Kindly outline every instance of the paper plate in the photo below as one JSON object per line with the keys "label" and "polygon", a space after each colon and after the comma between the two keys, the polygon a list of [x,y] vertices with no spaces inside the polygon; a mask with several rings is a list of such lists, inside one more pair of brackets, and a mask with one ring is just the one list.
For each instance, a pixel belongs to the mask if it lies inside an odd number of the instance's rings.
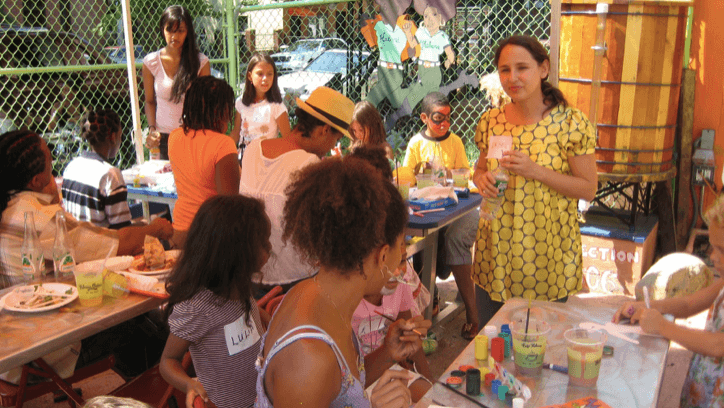
{"label": "paper plate", "polygon": [[149,270],[137,269],[139,265],[143,263],[143,256],[137,256],[134,260],[131,267],[127,268],[129,272],[143,275],[148,275],[152,276],[159,275],[164,275],[168,273],[172,270],[175,265],[175,262],[181,254],[181,250],[170,250],[166,252],[166,259],[173,259],[173,261],[168,267],[156,270]]}
{"label": "paper plate", "polygon": [[[18,287],[3,297],[0,301],[4,308],[10,311],[32,313],[43,312],[56,309],[64,306],[70,303],[78,297],[78,291],[76,287],[71,285],[60,283],[45,283],[43,284],[35,284]],[[38,307],[26,307],[20,302],[26,302],[33,298],[38,291],[42,293],[46,293],[50,300],[52,295],[61,295],[65,298],[58,298],[58,302],[49,305]],[[40,302],[39,304],[48,303],[46,302]]]}

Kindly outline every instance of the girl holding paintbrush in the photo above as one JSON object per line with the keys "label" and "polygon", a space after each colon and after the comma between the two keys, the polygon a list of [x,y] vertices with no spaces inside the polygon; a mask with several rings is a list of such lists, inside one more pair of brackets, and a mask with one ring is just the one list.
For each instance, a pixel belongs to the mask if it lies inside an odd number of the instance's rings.
{"label": "girl holding paintbrush", "polygon": [[[718,279],[713,284],[690,295],[647,302],[630,302],[623,305],[614,315],[613,322],[617,323],[623,318],[630,318],[632,323],[639,323],[644,332],[659,335],[676,342],[695,353],[691,362],[681,395],[680,406],[684,408],[695,407],[720,407],[724,405],[724,279]],[[720,277],[724,272],[724,195],[720,195],[705,215],[709,225],[709,239],[713,249],[709,258]],[[677,318],[685,318],[699,313],[709,308],[705,329],[701,330],[684,327],[665,319],[662,314],[670,314]]]}
{"label": "girl holding paintbrush", "polygon": [[[355,310],[352,321],[353,330],[361,340],[363,353],[368,354],[382,346],[389,327],[393,323],[398,319],[407,320],[413,318],[414,303],[412,287],[392,276],[378,293],[366,295]],[[421,348],[407,360],[402,366],[418,374],[408,380],[408,386],[411,392],[413,402],[417,402],[431,387],[432,376],[429,365]],[[397,271],[404,271],[406,266],[406,246],[403,241],[400,247],[401,255],[401,261]],[[419,316],[419,312],[414,314]]]}

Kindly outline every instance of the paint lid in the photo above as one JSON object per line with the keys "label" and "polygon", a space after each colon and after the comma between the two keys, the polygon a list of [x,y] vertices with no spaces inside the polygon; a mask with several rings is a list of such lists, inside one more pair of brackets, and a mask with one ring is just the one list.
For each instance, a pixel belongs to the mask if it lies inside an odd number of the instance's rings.
{"label": "paint lid", "polygon": [[503,324],[501,327],[500,331],[506,333],[511,333],[511,330],[509,324]]}
{"label": "paint lid", "polygon": [[484,334],[490,339],[497,337],[498,331],[497,332],[497,327],[494,325],[486,325],[484,328]]}
{"label": "paint lid", "polygon": [[610,356],[612,356],[614,353],[614,346],[604,345],[603,350],[603,355]]}
{"label": "paint lid", "polygon": [[452,376],[448,378],[447,377],[446,382],[447,384],[453,387],[458,388],[462,385],[463,379],[460,377]]}
{"label": "paint lid", "polygon": [[461,377],[459,378],[465,377],[466,373],[464,371],[458,370],[453,370],[450,374],[451,376],[456,377]]}
{"label": "paint lid", "polygon": [[525,401],[521,398],[513,398],[512,403],[512,408],[524,408],[524,405]]}

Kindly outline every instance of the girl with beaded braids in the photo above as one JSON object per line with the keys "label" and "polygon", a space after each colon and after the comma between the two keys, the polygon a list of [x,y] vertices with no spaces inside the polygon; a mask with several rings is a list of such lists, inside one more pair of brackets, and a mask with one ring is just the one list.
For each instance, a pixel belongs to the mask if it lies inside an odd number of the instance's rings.
{"label": "girl with beaded braids", "polygon": [[[511,174],[501,209],[493,221],[481,220],[479,224],[473,279],[476,284],[476,299],[479,323],[483,326],[509,298],[513,297],[562,302],[582,288],[582,257],[580,233],[577,216],[578,199],[592,200],[596,194],[598,178],[595,163],[595,135],[592,125],[580,110],[569,106],[562,93],[547,81],[550,65],[549,54],[535,37],[516,35],[500,41],[494,59],[503,89],[511,99],[510,103],[483,113],[477,126],[474,139],[481,152],[473,178],[483,197],[494,197],[498,194],[493,173],[499,166]],[[485,158],[496,140],[509,140],[513,148],[498,157]]]}
{"label": "girl with beaded braids", "polygon": [[91,110],[85,116],[82,127],[81,138],[89,143],[91,149],[82,153],[70,162],[63,174],[62,194],[64,209],[80,221],[87,221],[99,226],[117,229],[131,225],[131,215],[127,199],[127,189],[121,171],[110,163],[119,151],[122,139],[122,130],[118,113],[111,110]]}
{"label": "girl with beaded braids", "polygon": [[[24,223],[24,212],[29,211],[34,212],[35,224],[45,254],[51,255],[55,233],[55,214],[63,210],[52,171],[51,154],[44,140],[36,134],[26,130],[19,130],[0,135],[0,288],[9,285],[19,283],[22,278],[20,260]],[[116,230],[98,227],[90,223],[77,221],[71,214],[65,214],[70,238],[74,245],[76,261],[81,262],[104,257],[113,245],[117,245],[117,253],[111,255],[129,255],[142,252],[144,236],[149,235],[164,239],[170,238],[173,231],[169,222],[164,219],[157,219],[147,226],[131,226]]]}
{"label": "girl with beaded braids", "polygon": [[207,199],[218,194],[225,195],[238,194],[240,171],[235,143],[232,139],[224,133],[235,115],[233,89],[224,81],[210,76],[195,78],[187,92],[183,108],[183,126],[174,130],[169,137],[169,157],[176,185],[178,198],[173,211],[174,229],[174,245],[181,246],[193,219],[201,204]]}
{"label": "girl with beaded braids", "polygon": [[[262,340],[263,344],[258,364],[257,399],[256,407],[297,407],[301,405],[319,407],[410,407],[407,373],[387,369],[396,361],[405,360],[421,348],[420,332],[423,336],[431,324],[419,316],[408,320],[399,320],[390,326],[383,345],[375,351],[363,356],[351,325],[353,314],[364,295],[378,294],[402,259],[400,249],[407,220],[407,208],[397,189],[365,160],[352,157],[339,158],[334,157],[307,166],[296,173],[286,190],[287,198],[283,213],[284,228],[283,240],[297,249],[303,259],[319,268],[316,276],[296,284],[284,297]],[[364,394],[364,387],[379,379],[369,395]],[[310,382],[309,373],[314,373],[314,379]]]}
{"label": "girl with beaded braids", "polygon": [[185,93],[193,80],[198,77],[210,75],[210,65],[208,57],[198,51],[192,16],[184,6],[172,5],[165,9],[159,22],[159,31],[166,43],[165,47],[146,56],[143,61],[143,81],[145,100],[145,112],[149,127],[149,131],[146,144],[149,148],[159,146],[161,153],[161,159],[168,160],[168,140],[170,132],[180,126]]}

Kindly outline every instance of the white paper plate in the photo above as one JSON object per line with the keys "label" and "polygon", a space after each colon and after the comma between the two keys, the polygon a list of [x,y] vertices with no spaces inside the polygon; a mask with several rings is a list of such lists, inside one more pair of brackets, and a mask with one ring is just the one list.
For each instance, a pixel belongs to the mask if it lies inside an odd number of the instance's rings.
{"label": "white paper plate", "polygon": [[30,298],[31,298],[39,285],[27,285],[16,288],[12,291],[4,296],[0,301],[4,308],[10,311],[32,313],[43,312],[56,309],[66,305],[78,298],[78,291],[76,287],[71,285],[60,283],[45,283],[41,286],[46,290],[55,294],[67,294],[68,297],[57,303],[47,306],[36,308],[25,308],[19,303]]}
{"label": "white paper plate", "polygon": [[[134,268],[134,265],[138,265],[139,259],[140,259],[140,262],[144,262],[142,256],[134,260],[132,266],[128,268],[128,272],[144,275],[150,276],[163,275],[167,274],[173,269],[173,265],[167,268],[160,269],[147,271]],[[181,250],[170,250],[166,252],[166,259],[172,259],[177,260],[181,253]]]}

